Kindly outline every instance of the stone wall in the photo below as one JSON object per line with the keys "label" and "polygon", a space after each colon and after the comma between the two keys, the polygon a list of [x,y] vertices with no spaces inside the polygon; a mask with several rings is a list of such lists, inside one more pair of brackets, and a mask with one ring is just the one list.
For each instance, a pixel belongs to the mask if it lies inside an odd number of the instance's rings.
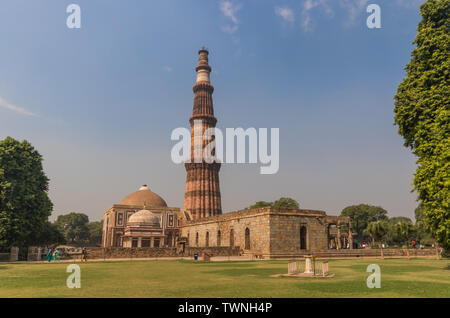
{"label": "stone wall", "polygon": [[[270,254],[299,254],[310,253],[310,251],[328,250],[328,240],[327,227],[322,224],[320,219],[302,215],[297,215],[290,213],[284,214],[280,213],[271,215],[270,222]],[[306,250],[300,249],[300,229],[303,225],[306,227]]]}
{"label": "stone wall", "polygon": [[[113,247],[111,248],[86,248],[88,260],[91,259],[112,259],[127,258],[131,259],[136,258],[151,258],[174,257],[183,257],[192,256],[197,252],[201,257],[206,253],[211,256],[235,256],[239,255],[239,248],[221,247],[214,247],[194,248],[186,247],[184,254],[177,253],[177,248],[131,248]],[[81,252],[79,253],[75,253],[67,254],[65,258],[81,259]]]}
{"label": "stone wall", "polygon": [[[253,253],[270,254],[270,238],[269,240],[270,227],[269,214],[259,210],[250,210],[224,214],[220,216],[212,217],[189,222],[186,223],[181,230],[181,237],[188,237],[188,245],[191,247],[207,247],[205,246],[218,247],[219,232],[220,230],[220,246],[227,246],[240,247],[240,249],[245,250],[245,237],[246,229],[249,229],[250,243],[250,249]],[[207,233],[209,233],[209,244],[206,243]],[[231,235],[233,235],[233,242],[231,242]],[[196,239],[198,232],[198,244]]]}

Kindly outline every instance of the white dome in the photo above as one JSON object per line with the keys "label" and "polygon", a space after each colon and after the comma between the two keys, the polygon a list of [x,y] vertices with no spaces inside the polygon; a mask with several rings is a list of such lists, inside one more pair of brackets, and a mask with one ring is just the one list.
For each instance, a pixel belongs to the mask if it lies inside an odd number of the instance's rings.
{"label": "white dome", "polygon": [[161,221],[159,216],[152,212],[144,209],[132,214],[128,220],[128,223],[140,223],[151,224],[160,227],[160,225]]}

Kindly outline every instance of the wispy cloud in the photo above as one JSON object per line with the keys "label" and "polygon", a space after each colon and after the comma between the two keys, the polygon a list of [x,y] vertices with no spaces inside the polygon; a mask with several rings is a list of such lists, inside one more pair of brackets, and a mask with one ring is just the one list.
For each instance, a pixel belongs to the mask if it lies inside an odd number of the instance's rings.
{"label": "wispy cloud", "polygon": [[301,25],[304,30],[308,32],[313,30],[313,22],[312,11],[317,8],[317,10],[324,12],[327,16],[331,17],[334,15],[334,11],[328,3],[328,0],[303,0],[303,3],[301,17]]}
{"label": "wispy cloud", "polygon": [[40,117],[32,112],[31,112],[22,107],[12,104],[0,97],[0,107],[2,107],[20,114],[22,115],[29,116]]}
{"label": "wispy cloud", "polygon": [[[306,32],[313,31],[317,17],[316,13],[320,14],[324,14],[329,18],[333,17],[335,14],[336,7],[340,7],[345,17],[343,25],[347,27],[355,25],[360,17],[365,11],[365,9],[369,3],[369,0],[302,0],[301,26]],[[395,0],[395,3],[399,5],[403,5],[407,6],[408,1],[412,2],[416,2],[416,0]]]}
{"label": "wispy cloud", "polygon": [[295,19],[294,12],[293,10],[287,7],[275,7],[275,14],[279,16],[285,21],[290,23],[294,23]]}
{"label": "wispy cloud", "polygon": [[163,69],[167,72],[172,72],[173,68],[169,66],[164,66]]}
{"label": "wispy cloud", "polygon": [[340,3],[343,8],[346,9],[348,15],[348,19],[345,23],[345,26],[351,26],[355,24],[357,19],[365,10],[368,4],[368,0],[340,0]]}
{"label": "wispy cloud", "polygon": [[220,1],[220,9],[222,13],[226,18],[230,20],[230,24],[228,24],[221,27],[222,31],[228,34],[233,34],[237,32],[239,28],[238,23],[239,25],[239,21],[236,15],[237,12],[241,9],[242,5],[238,3],[234,3],[230,1],[224,0]]}

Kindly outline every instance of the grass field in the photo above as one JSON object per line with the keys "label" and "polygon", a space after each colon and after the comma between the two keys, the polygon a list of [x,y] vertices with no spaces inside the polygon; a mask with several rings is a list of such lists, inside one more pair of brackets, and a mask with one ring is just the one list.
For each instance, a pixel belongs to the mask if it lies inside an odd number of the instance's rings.
{"label": "grass field", "polygon": [[[336,275],[332,278],[312,278],[270,277],[272,274],[287,273],[287,261],[210,262],[199,262],[182,260],[172,261],[130,261],[78,263],[81,269],[81,289],[69,289],[66,285],[66,280],[69,275],[65,270],[69,263],[33,264],[8,264],[0,265],[0,297],[224,297],[401,297],[450,297],[450,260],[420,259],[347,259],[345,260],[329,260],[330,271]],[[381,288],[369,289],[366,285],[366,279],[372,273],[367,273],[366,269],[369,264],[378,264],[381,268]]]}

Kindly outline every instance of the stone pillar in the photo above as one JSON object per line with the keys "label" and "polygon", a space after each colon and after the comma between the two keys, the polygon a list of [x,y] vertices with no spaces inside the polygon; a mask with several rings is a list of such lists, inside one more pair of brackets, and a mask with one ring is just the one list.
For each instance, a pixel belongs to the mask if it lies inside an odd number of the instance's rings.
{"label": "stone pillar", "polygon": [[39,247],[37,247],[36,252],[36,261],[41,261],[41,248]]}
{"label": "stone pillar", "polygon": [[290,260],[288,263],[288,273],[289,275],[293,275],[296,274],[297,270],[297,262],[294,260]]}
{"label": "stone pillar", "polygon": [[323,261],[322,264],[322,274],[323,276],[327,276],[328,274],[328,261]]}
{"label": "stone pillar", "polygon": [[349,245],[350,249],[353,249],[353,240],[351,228],[350,222],[348,225],[349,229],[348,237],[349,241]]}
{"label": "stone pillar", "polygon": [[10,254],[10,262],[14,262],[18,261],[19,249],[18,247],[11,247]]}
{"label": "stone pillar", "polygon": [[153,248],[154,246],[154,239],[152,236],[150,239],[150,247]]}
{"label": "stone pillar", "polygon": [[341,237],[340,225],[338,223],[337,228],[337,249],[341,249],[342,248]]}
{"label": "stone pillar", "polygon": [[309,256],[305,256],[305,269],[304,273],[307,274],[313,274],[312,265],[312,256],[308,255]]}
{"label": "stone pillar", "polygon": [[140,237],[138,237],[138,246],[139,248],[142,247],[142,238]]}

